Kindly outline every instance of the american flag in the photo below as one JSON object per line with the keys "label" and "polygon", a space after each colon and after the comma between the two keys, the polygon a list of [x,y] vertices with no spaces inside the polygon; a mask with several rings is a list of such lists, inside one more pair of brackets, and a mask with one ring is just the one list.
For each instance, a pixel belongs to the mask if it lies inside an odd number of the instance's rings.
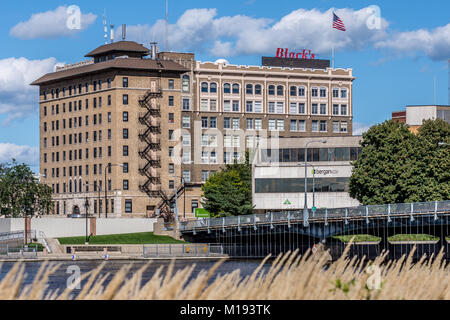
{"label": "american flag", "polygon": [[342,31],[346,31],[345,27],[341,19],[333,12],[333,28],[335,28]]}

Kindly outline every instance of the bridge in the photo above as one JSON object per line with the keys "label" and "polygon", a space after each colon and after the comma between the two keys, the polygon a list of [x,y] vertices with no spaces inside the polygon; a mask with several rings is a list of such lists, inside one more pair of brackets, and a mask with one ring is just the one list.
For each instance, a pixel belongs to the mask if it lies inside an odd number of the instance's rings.
{"label": "bridge", "polygon": [[397,234],[426,234],[435,236],[440,240],[415,243],[417,247],[416,256],[437,254],[442,247],[448,259],[448,244],[446,237],[450,235],[449,230],[450,200],[444,201],[361,206],[344,208],[319,209],[306,215],[300,210],[273,212],[243,216],[231,216],[220,218],[211,218],[185,222],[180,222],[180,232],[186,241],[195,242],[222,244],[225,252],[231,256],[240,257],[263,257],[270,253],[273,255],[290,250],[298,249],[302,252],[309,248],[314,248],[316,244],[322,243],[331,250],[333,256],[337,256],[345,249],[345,244],[335,239],[334,236],[365,234],[372,235],[380,238],[380,242],[372,243],[356,243],[352,248],[353,254],[364,254],[368,256],[375,256],[385,249],[390,250],[390,257],[398,257],[410,251],[414,245],[410,243],[391,243],[388,238]]}

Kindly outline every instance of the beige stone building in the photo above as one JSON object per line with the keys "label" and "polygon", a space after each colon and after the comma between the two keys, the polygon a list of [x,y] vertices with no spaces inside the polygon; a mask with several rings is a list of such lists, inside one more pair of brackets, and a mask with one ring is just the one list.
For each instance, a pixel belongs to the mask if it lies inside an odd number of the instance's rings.
{"label": "beige stone building", "polygon": [[106,208],[109,216],[149,216],[160,210],[174,209],[175,190],[179,190],[178,209],[180,218],[192,216],[193,209],[201,206],[201,186],[210,175],[235,159],[242,161],[245,150],[255,148],[267,137],[352,136],[352,70],[324,68],[288,68],[268,66],[235,66],[223,60],[212,62],[196,62],[194,54],[165,52],[158,53],[132,41],[120,41],[99,47],[85,56],[93,60],[61,68],[36,80],[33,84],[40,86],[40,169],[44,182],[52,187],[56,205],[53,213],[63,215],[85,212],[85,201],[89,200],[89,212],[104,217]]}

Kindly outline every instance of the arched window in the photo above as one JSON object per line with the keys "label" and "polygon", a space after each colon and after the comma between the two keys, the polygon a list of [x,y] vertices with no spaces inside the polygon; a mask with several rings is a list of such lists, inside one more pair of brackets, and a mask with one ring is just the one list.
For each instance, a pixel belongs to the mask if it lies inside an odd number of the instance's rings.
{"label": "arched window", "polygon": [[261,95],[262,93],[262,89],[261,85],[257,84],[255,86],[255,95]]}
{"label": "arched window", "polygon": [[235,94],[239,94],[239,84],[235,84],[237,83],[233,84],[232,89],[232,93]]}
{"label": "arched window", "polygon": [[278,86],[277,87],[277,95],[281,96],[284,95],[284,87],[280,85]]}
{"label": "arched window", "polygon": [[207,93],[208,91],[208,83],[206,82],[202,82],[201,85],[201,92],[203,93]]}
{"label": "arched window", "polygon": [[217,84],[214,82],[210,84],[210,92],[213,93],[217,93]]}
{"label": "arched window", "polygon": [[290,95],[292,96],[296,96],[297,94],[297,87],[295,86],[291,86],[290,89]]}
{"label": "arched window", "polygon": [[79,182],[79,191],[81,194],[82,190],[82,180],[80,177]]}
{"label": "arched window", "polygon": [[271,95],[275,95],[275,86],[273,85],[269,85],[268,90],[268,94]]}
{"label": "arched window", "polygon": [[229,83],[225,83],[224,85],[224,89],[223,89],[225,94],[227,94],[231,93],[231,85]]}
{"label": "arched window", "polygon": [[305,95],[305,87],[301,86],[298,88],[298,96],[300,97],[304,97]]}
{"label": "arched window", "polygon": [[246,87],[246,94],[251,94],[252,96],[253,92],[253,85],[251,84],[247,84]]}
{"label": "arched window", "polygon": [[182,80],[182,91],[185,92],[189,92],[190,90],[190,77],[187,75],[183,75]]}

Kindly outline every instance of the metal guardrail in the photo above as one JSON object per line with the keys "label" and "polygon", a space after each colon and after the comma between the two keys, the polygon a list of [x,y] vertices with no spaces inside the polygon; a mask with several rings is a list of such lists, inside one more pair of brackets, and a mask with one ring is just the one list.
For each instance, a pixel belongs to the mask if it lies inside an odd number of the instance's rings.
{"label": "metal guardrail", "polygon": [[[423,202],[415,203],[408,203],[362,206],[343,208],[319,209],[314,213],[309,208],[309,216],[308,220],[315,221],[326,221],[330,219],[367,219],[386,216],[388,217],[403,216],[408,215],[412,217],[422,214],[427,214],[450,213],[450,200],[444,201]],[[231,226],[245,226],[263,224],[280,223],[294,221],[299,221],[303,222],[303,210],[291,210],[293,211],[271,212],[263,214],[257,214],[242,216],[232,216],[220,218],[204,218],[194,221],[180,222],[180,231],[192,231],[195,233],[196,229],[210,229],[225,228]]]}
{"label": "metal guardrail", "polygon": [[217,255],[221,255],[224,253],[223,246],[219,245],[211,244],[154,244],[152,245],[143,245],[143,256],[146,258],[162,258],[185,257],[205,257]]}
{"label": "metal guardrail", "polygon": [[37,248],[35,247],[11,247],[7,245],[5,246],[1,246],[0,249],[0,258],[4,258],[9,259],[7,258],[16,259],[33,259],[37,258]]}
{"label": "metal guardrail", "polygon": [[42,242],[48,253],[52,253],[51,249],[47,240],[47,238],[44,232],[40,230],[39,235],[42,240]]}
{"label": "metal guardrail", "polygon": [[[25,239],[25,231],[15,231],[11,232],[8,232],[0,233],[0,241],[7,241],[21,239]],[[36,230],[30,230],[29,233],[29,238],[34,239],[36,238]]]}

